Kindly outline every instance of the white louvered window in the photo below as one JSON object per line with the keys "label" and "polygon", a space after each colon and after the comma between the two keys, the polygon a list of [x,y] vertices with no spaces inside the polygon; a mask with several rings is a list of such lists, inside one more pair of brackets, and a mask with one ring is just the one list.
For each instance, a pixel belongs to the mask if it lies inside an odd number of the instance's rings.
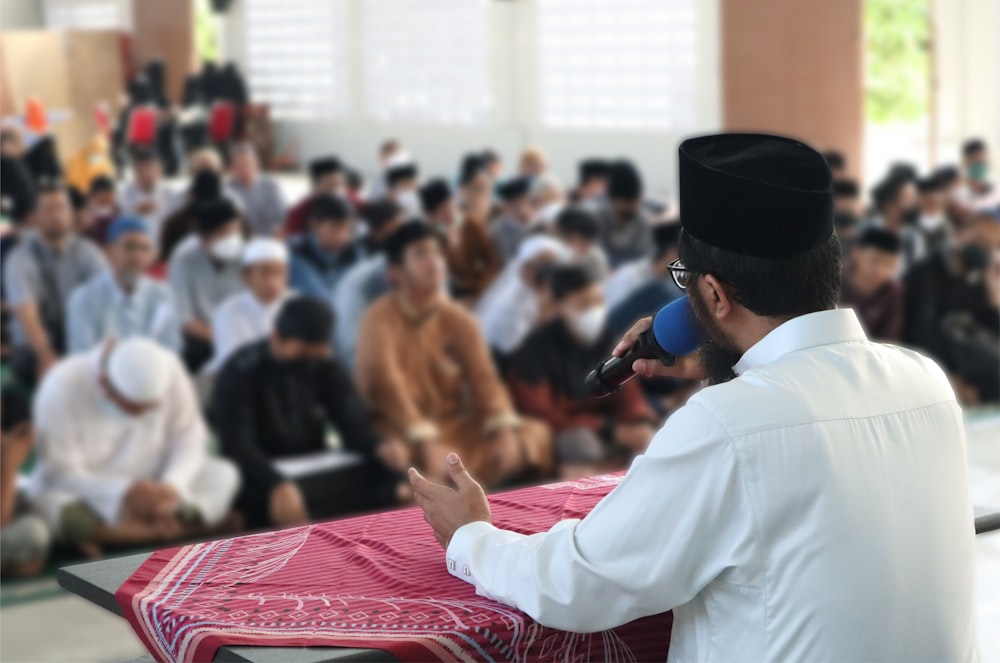
{"label": "white louvered window", "polygon": [[347,0],[244,0],[246,8],[246,46],[247,74],[253,98],[270,104],[272,115],[279,118],[322,119],[343,118],[348,112],[348,7]]}
{"label": "white louvered window", "polygon": [[537,14],[538,76],[539,117],[542,126],[561,129],[687,130],[695,126],[695,80],[697,56],[697,27],[696,0],[535,0]]}
{"label": "white louvered window", "polygon": [[489,7],[486,0],[364,0],[360,4],[362,9],[364,44],[364,98],[366,116],[374,121],[424,124],[483,125],[489,121],[492,108],[489,59]]}
{"label": "white louvered window", "polygon": [[43,4],[45,26],[50,29],[128,29],[130,25],[130,5],[124,0],[45,0]]}

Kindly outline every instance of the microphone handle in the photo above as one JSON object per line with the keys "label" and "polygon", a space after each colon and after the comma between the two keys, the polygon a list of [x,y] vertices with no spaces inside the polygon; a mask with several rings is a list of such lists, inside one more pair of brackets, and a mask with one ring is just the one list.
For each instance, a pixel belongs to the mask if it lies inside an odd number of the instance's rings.
{"label": "microphone handle", "polygon": [[627,382],[637,376],[631,367],[637,359],[655,359],[668,366],[673,365],[676,360],[675,356],[661,349],[652,336],[651,330],[647,330],[641,334],[637,342],[620,357],[613,357],[596,368],[588,378],[588,382],[592,383],[597,396],[598,386],[603,396],[609,395],[617,391]]}

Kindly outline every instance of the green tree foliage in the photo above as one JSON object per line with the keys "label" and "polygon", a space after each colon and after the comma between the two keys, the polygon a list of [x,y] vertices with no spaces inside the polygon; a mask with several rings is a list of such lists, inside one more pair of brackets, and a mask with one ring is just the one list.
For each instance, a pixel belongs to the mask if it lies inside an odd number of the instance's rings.
{"label": "green tree foliage", "polygon": [[874,123],[913,122],[926,116],[929,110],[930,42],[930,0],[864,0],[864,11],[866,87],[865,94],[866,118]]}

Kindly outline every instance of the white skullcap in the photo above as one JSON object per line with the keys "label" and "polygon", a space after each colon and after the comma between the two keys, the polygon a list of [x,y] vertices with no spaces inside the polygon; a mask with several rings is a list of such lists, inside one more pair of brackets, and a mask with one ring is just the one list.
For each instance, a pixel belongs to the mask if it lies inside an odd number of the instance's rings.
{"label": "white skullcap", "polygon": [[289,258],[288,249],[284,243],[274,238],[268,238],[258,237],[251,240],[244,249],[242,259],[242,265],[247,266],[263,262],[278,262],[287,264]]}
{"label": "white skullcap", "polygon": [[567,246],[559,240],[551,236],[538,234],[540,235],[532,235],[524,239],[520,245],[516,257],[517,264],[522,265],[533,260],[542,254],[547,252],[555,254],[560,261],[568,260],[570,256],[570,252]]}
{"label": "white skullcap", "polygon": [[148,403],[159,401],[166,392],[170,376],[171,363],[174,359],[170,353],[158,344],[146,338],[138,337],[131,337],[116,342],[109,355],[106,365],[106,376],[117,393],[128,400],[138,403]]}

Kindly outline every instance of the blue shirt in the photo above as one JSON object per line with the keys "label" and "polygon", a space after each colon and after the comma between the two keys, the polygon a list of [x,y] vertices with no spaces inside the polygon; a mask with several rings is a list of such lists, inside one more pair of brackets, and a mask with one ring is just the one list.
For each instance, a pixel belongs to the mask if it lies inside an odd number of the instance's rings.
{"label": "blue shirt", "polygon": [[336,322],[334,334],[334,346],[342,359],[348,366],[353,366],[355,352],[357,344],[357,334],[361,319],[365,312],[376,299],[388,291],[390,287],[385,256],[380,254],[371,257],[357,264],[346,273],[334,291],[331,302],[336,316]]}
{"label": "blue shirt", "polygon": [[124,292],[115,280],[111,272],[107,271],[95,276],[76,288],[69,298],[67,320],[67,348],[70,353],[77,353],[91,349],[110,336],[120,339],[132,336],[144,336],[156,341],[171,350],[178,350],[181,344],[179,323],[174,297],[166,285],[145,277],[140,279],[131,293]]}
{"label": "blue shirt", "polygon": [[304,295],[325,299],[330,298],[342,277],[356,264],[364,258],[364,251],[360,243],[353,244],[335,253],[324,251],[317,243],[312,233],[306,233],[303,237],[290,243],[289,282],[291,288]]}

